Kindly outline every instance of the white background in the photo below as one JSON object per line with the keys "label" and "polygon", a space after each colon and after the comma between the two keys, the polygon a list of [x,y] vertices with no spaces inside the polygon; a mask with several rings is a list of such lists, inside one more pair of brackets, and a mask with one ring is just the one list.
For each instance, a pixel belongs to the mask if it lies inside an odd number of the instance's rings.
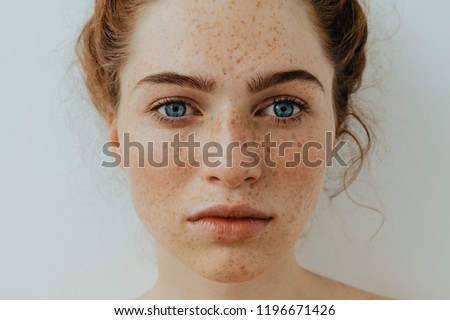
{"label": "white background", "polygon": [[[87,101],[74,61],[73,49],[76,37],[92,6],[93,1],[47,0],[25,2],[0,0],[0,239],[0,299],[133,299],[148,289],[156,277],[150,238],[140,223],[131,205],[125,182],[109,169],[101,168],[100,147],[106,136],[100,121]],[[450,93],[450,1],[386,0],[371,2],[371,59],[367,85],[360,100],[376,115],[378,134],[370,172],[351,192],[365,203],[383,210],[385,221],[374,239],[370,240],[381,220],[379,214],[355,205],[344,196],[330,204],[323,197],[309,231],[298,247],[300,263],[314,271],[375,293],[402,299],[450,299],[450,168]]]}

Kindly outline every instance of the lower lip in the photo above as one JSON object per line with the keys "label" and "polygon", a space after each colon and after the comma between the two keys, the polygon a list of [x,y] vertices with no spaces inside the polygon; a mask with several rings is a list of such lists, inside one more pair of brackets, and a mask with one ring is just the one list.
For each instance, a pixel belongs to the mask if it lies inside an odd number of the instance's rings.
{"label": "lower lip", "polygon": [[191,222],[192,226],[201,233],[214,240],[221,241],[243,241],[254,237],[257,235],[270,223],[271,219],[232,219],[216,217],[207,217]]}

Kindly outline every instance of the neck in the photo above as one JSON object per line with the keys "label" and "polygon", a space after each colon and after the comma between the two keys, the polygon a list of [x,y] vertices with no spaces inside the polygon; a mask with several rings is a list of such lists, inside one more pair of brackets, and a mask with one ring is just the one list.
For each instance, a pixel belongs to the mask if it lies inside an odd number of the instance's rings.
{"label": "neck", "polygon": [[154,299],[201,299],[224,300],[232,299],[236,300],[255,299],[298,299],[305,298],[308,290],[308,272],[299,266],[296,261],[293,249],[279,260],[263,274],[256,278],[248,281],[236,283],[226,283],[216,282],[205,278],[199,275],[163,249],[158,248],[158,260],[159,274],[157,282],[150,292],[141,298]]}

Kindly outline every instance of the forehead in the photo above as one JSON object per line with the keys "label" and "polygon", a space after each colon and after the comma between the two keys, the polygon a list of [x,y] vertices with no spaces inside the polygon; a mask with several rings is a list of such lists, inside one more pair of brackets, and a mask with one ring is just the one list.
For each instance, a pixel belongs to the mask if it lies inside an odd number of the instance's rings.
{"label": "forehead", "polygon": [[210,1],[188,0],[159,0],[151,3],[137,21],[130,45],[130,53],[128,64],[135,78],[153,71],[174,71],[189,74],[207,73],[214,76],[227,75],[229,79],[238,79],[244,74],[296,68],[304,68],[322,78],[326,78],[326,73],[331,71],[331,67],[326,59],[322,49],[319,37],[310,19],[310,13],[303,0],[280,0],[276,1],[264,0],[216,0]]}

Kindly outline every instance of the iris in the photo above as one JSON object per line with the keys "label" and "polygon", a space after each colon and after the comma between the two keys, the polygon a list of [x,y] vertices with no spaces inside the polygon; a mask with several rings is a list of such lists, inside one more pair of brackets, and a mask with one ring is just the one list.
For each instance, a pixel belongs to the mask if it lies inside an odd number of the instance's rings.
{"label": "iris", "polygon": [[279,117],[291,117],[294,111],[294,105],[293,107],[292,103],[286,102],[278,102],[280,103],[276,103],[274,107],[274,113]]}
{"label": "iris", "polygon": [[186,106],[182,103],[170,103],[165,106],[165,110],[166,114],[170,117],[181,117],[185,115],[186,111]]}

